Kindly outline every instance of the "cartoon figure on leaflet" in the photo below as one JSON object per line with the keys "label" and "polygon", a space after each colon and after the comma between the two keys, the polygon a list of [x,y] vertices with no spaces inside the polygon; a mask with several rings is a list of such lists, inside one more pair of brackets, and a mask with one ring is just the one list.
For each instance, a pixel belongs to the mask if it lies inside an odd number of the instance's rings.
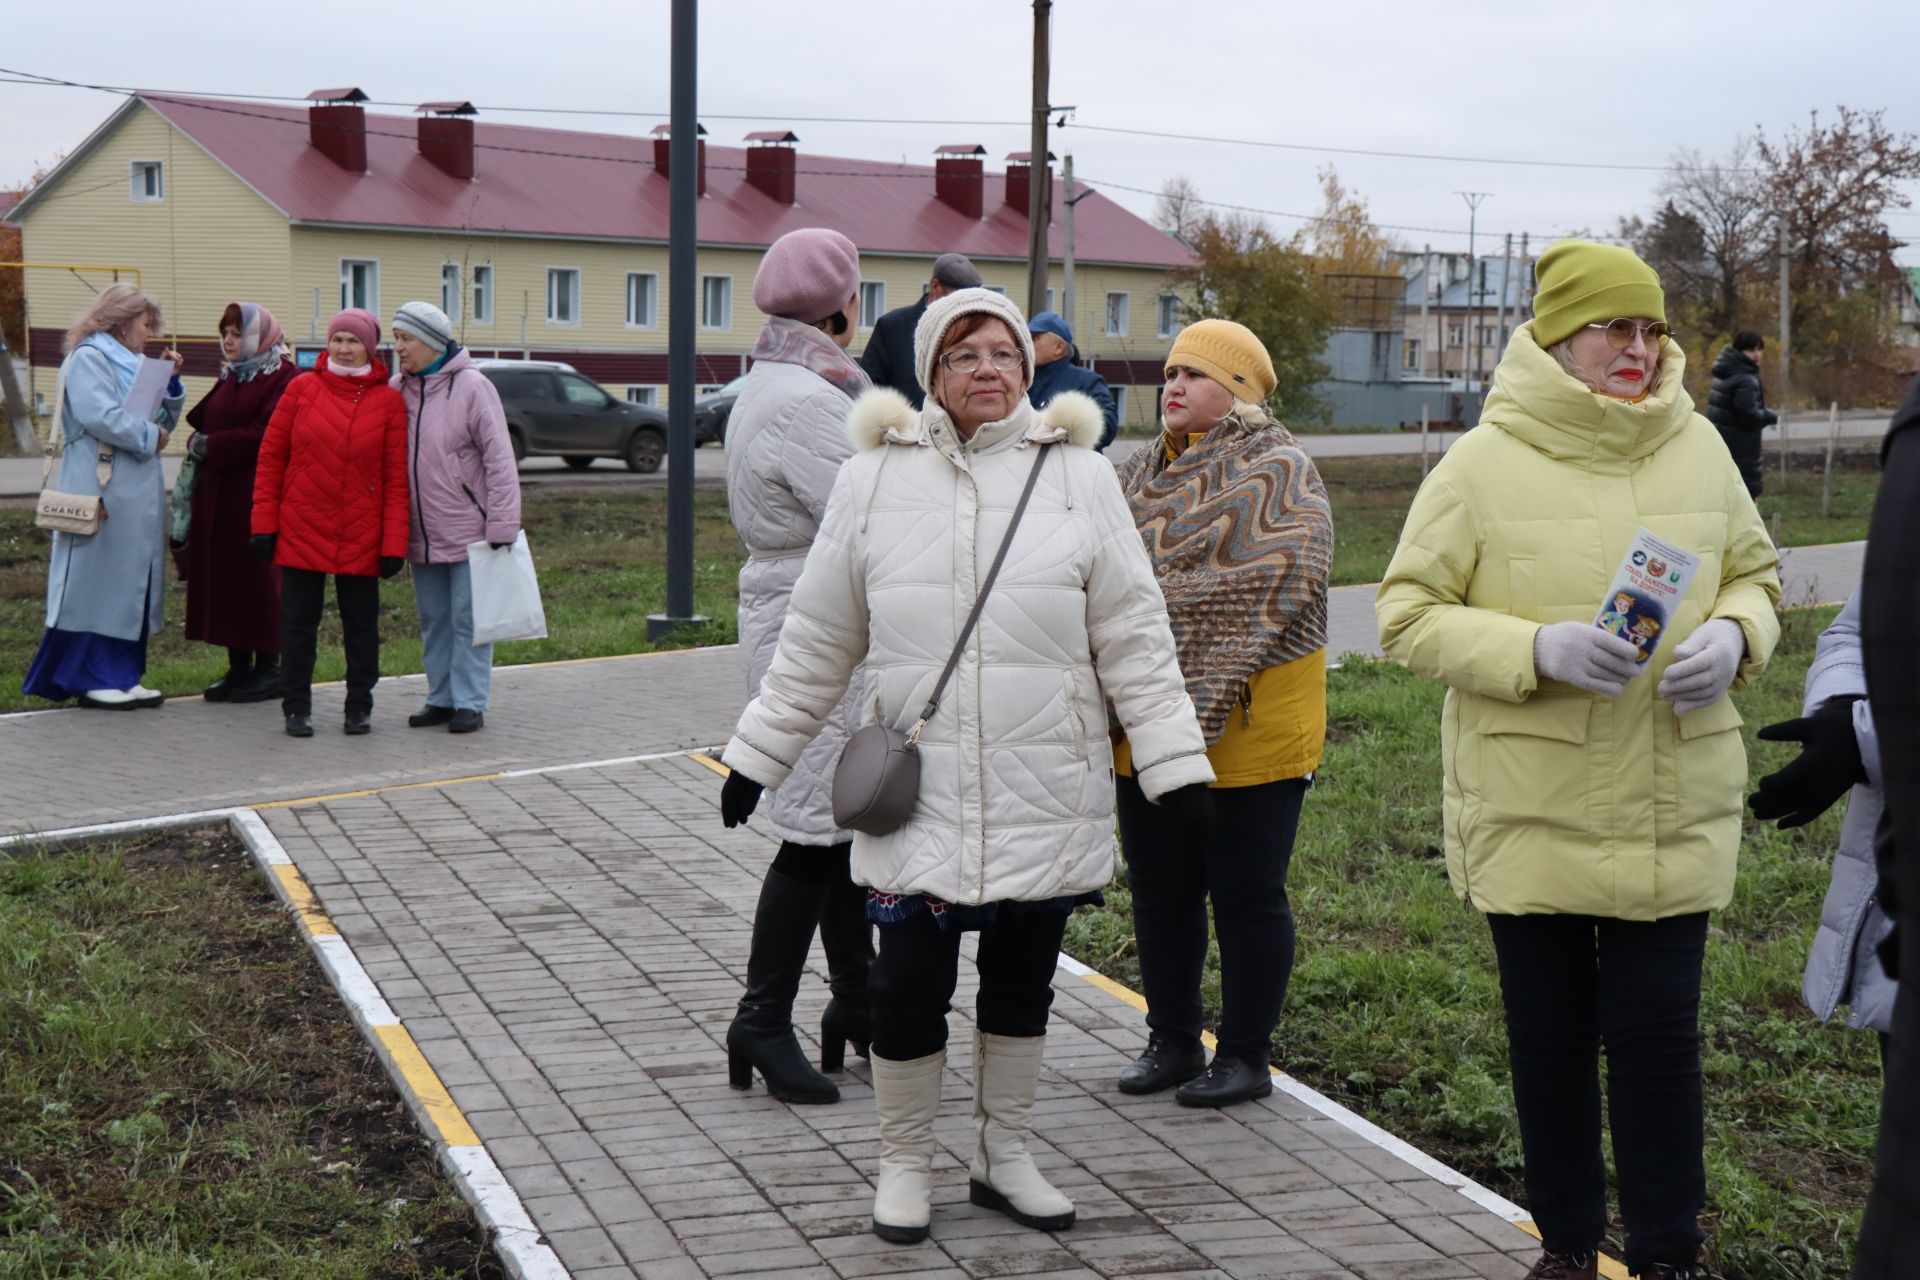
{"label": "cartoon figure on leaflet", "polygon": [[1635,618],[1624,637],[1636,645],[1638,652],[1635,662],[1644,663],[1648,660],[1655,645],[1661,628],[1660,622],[1652,616],[1642,615]]}
{"label": "cartoon figure on leaflet", "polygon": [[1612,634],[1622,638],[1633,639],[1629,634],[1630,619],[1635,598],[1631,593],[1622,591],[1613,596],[1612,606],[1601,614],[1597,625]]}

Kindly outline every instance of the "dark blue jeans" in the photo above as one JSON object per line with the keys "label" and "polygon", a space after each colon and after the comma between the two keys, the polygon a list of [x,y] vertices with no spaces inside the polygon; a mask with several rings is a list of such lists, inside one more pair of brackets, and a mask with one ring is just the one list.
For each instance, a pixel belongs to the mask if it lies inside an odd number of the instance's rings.
{"label": "dark blue jeans", "polygon": [[1608,1223],[1598,1060],[1602,1048],[1607,1059],[1607,1105],[1626,1233],[1625,1263],[1634,1272],[1654,1262],[1692,1262],[1703,1238],[1697,1219],[1705,1200],[1704,1127],[1699,1012],[1707,916],[1703,911],[1647,923],[1576,915],[1488,915],[1499,964],[1529,1204],[1546,1248],[1558,1252],[1585,1252],[1600,1243]]}

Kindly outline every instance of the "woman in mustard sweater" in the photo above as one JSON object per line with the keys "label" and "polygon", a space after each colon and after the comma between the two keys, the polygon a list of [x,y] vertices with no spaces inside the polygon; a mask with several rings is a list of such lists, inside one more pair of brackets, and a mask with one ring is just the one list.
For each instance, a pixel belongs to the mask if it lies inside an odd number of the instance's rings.
{"label": "woman in mustard sweater", "polygon": [[[1253,332],[1217,318],[1183,329],[1165,362],[1164,437],[1120,464],[1119,474],[1166,600],[1185,682],[1209,745],[1216,824],[1210,833],[1193,832],[1146,798],[1132,776],[1135,764],[1125,743],[1116,752],[1118,820],[1133,897],[1134,922],[1151,1035],[1147,1049],[1119,1078],[1122,1092],[1145,1095],[1178,1084],[1177,1101],[1188,1106],[1218,1107],[1271,1093],[1268,1051],[1294,961],[1294,925],[1284,884],[1301,809],[1324,746],[1327,591],[1333,544],[1331,509],[1317,468],[1288,430],[1260,406],[1277,384],[1270,357]],[[1216,1057],[1209,1065],[1202,1048],[1200,983],[1206,952],[1209,896],[1221,955],[1222,1008]]]}

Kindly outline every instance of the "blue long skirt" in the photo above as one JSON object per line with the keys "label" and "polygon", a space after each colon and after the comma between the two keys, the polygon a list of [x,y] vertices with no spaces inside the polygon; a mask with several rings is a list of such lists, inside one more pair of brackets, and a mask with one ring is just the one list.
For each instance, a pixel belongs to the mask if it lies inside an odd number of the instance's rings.
{"label": "blue long skirt", "polygon": [[147,639],[126,640],[93,633],[48,628],[28,670],[23,689],[27,695],[63,702],[94,689],[127,690],[139,683],[146,669]]}

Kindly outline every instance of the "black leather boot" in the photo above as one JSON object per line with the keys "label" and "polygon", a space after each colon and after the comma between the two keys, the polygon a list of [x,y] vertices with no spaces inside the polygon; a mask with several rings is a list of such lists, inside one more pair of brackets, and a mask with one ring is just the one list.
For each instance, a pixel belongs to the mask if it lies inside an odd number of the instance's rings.
{"label": "black leather boot", "polygon": [[791,1009],[829,886],[769,871],[763,883],[753,926],[746,989],[726,1036],[730,1085],[738,1090],[751,1088],[753,1071],[758,1069],[771,1095],[793,1104],[825,1104],[839,1101],[838,1086],[813,1070],[794,1033]]}
{"label": "black leather boot", "polygon": [[272,700],[281,696],[280,679],[280,660],[277,654],[260,653],[255,655],[251,671],[247,677],[231,689],[226,700],[235,703],[254,703]]}
{"label": "black leather boot", "polygon": [[1120,1073],[1118,1084],[1120,1091],[1130,1095],[1147,1095],[1187,1082],[1207,1072],[1206,1048],[1198,1041],[1183,1043],[1153,1031],[1144,1053]]}
{"label": "black leather boot", "polygon": [[849,879],[829,886],[821,912],[819,931],[828,966],[831,997],[821,1020],[821,1071],[844,1070],[845,1048],[850,1041],[857,1056],[868,1059],[871,1040],[867,978],[874,956],[872,929],[866,915],[867,889]]}
{"label": "black leather boot", "polygon": [[1273,1089],[1270,1070],[1265,1064],[1257,1065],[1235,1057],[1217,1053],[1205,1073],[1181,1085],[1176,1091],[1176,1100],[1181,1106],[1217,1108],[1271,1095]]}

